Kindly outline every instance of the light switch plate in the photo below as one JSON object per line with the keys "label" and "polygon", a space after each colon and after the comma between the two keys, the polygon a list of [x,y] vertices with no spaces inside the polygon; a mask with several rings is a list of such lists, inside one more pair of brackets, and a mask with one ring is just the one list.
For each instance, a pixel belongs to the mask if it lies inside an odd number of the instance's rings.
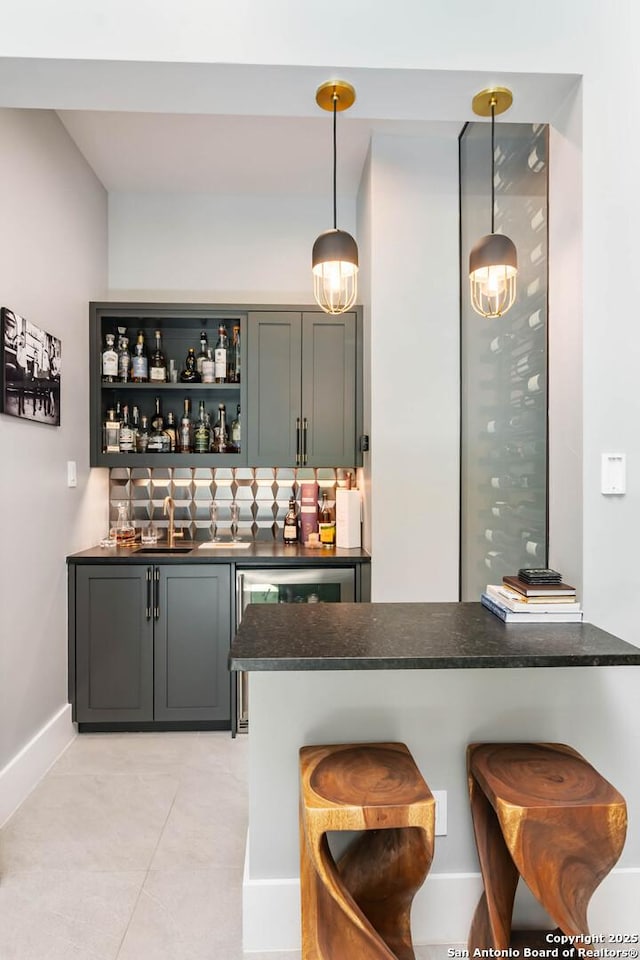
{"label": "light switch plate", "polygon": [[77,487],[77,466],[76,461],[67,461],[67,485],[69,488],[73,488]]}
{"label": "light switch plate", "polygon": [[602,454],[601,465],[601,493],[604,495],[620,495],[626,493],[626,455],[622,453],[607,453]]}

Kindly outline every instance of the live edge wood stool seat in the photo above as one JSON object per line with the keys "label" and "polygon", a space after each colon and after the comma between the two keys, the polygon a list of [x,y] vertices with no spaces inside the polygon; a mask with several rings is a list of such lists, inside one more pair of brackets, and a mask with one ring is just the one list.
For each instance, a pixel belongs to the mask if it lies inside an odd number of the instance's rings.
{"label": "live edge wood stool seat", "polygon": [[[300,749],[300,819],[302,960],[415,960],[410,931],[410,911],[413,898],[429,871],[433,855],[435,818],[435,801],[405,744],[391,742],[306,746]],[[327,840],[327,831],[361,831],[336,863],[333,858]]]}
{"label": "live edge wood stool seat", "polygon": [[520,876],[564,935],[588,935],[587,910],[593,892],[619,859],[625,840],[627,819],[626,804],[620,793],[571,747],[557,743],[475,743],[467,748],[467,767],[472,817],[484,888],[472,922],[468,946],[470,950],[483,949],[507,950],[512,939],[511,922],[514,898]]}

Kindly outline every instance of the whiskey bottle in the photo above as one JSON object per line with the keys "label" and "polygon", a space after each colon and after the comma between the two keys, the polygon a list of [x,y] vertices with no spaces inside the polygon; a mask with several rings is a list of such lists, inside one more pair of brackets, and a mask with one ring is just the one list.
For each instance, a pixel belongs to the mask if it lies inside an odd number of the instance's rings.
{"label": "whiskey bottle", "polygon": [[178,444],[177,436],[178,430],[173,412],[169,411],[166,416],[165,432],[167,433],[170,439],[170,452],[174,452],[177,450]]}
{"label": "whiskey bottle", "polygon": [[213,432],[212,451],[218,453],[223,453],[227,452],[228,438],[228,432],[226,422],[226,407],[224,403],[218,404],[218,418],[215,423]]}
{"label": "whiskey bottle", "polygon": [[170,452],[170,440],[169,435],[165,432],[162,418],[154,418],[154,420],[148,442],[147,451],[150,453],[166,453]]}
{"label": "whiskey bottle", "polygon": [[154,401],[155,407],[155,411],[151,421],[151,427],[155,430],[157,429],[164,430],[164,418],[162,412],[161,396],[155,396]]}
{"label": "whiskey bottle", "polygon": [[119,437],[120,429],[120,419],[116,417],[116,410],[113,408],[108,408],[106,418],[103,424],[103,453],[120,453]]}
{"label": "whiskey bottle", "polygon": [[227,366],[228,338],[226,326],[220,323],[218,330],[218,338],[215,349],[214,354],[215,371],[214,372],[216,383],[225,383],[227,376]]}
{"label": "whiskey bottle", "polygon": [[122,382],[129,382],[131,379],[131,355],[129,351],[129,338],[122,335],[119,339],[118,362],[118,379]]}
{"label": "whiskey bottle", "polygon": [[236,417],[232,420],[230,432],[230,436],[231,442],[237,453],[241,453],[241,409],[239,403],[237,407]]}
{"label": "whiskey bottle", "polygon": [[148,382],[148,357],[144,337],[144,333],[141,329],[137,334],[137,338],[132,359],[132,378],[133,382]]}
{"label": "whiskey bottle", "polygon": [[155,330],[155,349],[152,353],[150,363],[149,377],[151,381],[163,382],[167,382],[167,364],[166,357],[162,349],[161,330]]}
{"label": "whiskey bottle", "polygon": [[197,369],[195,352],[194,348],[189,347],[184,367],[180,374],[179,381],[186,383],[194,383],[201,382],[201,377]]}
{"label": "whiskey bottle", "polygon": [[213,351],[211,347],[207,347],[206,357],[202,360],[201,375],[203,383],[215,383],[215,365],[213,355]]}
{"label": "whiskey bottle", "polygon": [[[203,372],[203,362],[207,359],[208,353],[208,339],[206,330],[203,330],[200,335],[200,351],[196,358],[196,365],[198,373],[202,376]],[[204,381],[204,377],[202,382],[213,382],[211,381]]]}
{"label": "whiskey bottle", "polygon": [[298,541],[299,537],[299,525],[297,507],[295,498],[292,496],[289,500],[289,507],[284,519],[283,532],[283,540],[287,543],[294,543]]}
{"label": "whiskey bottle", "polygon": [[178,448],[180,453],[193,453],[193,423],[191,417],[191,402],[189,398],[184,398],[184,409],[179,428],[178,439]]}
{"label": "whiskey bottle", "polygon": [[136,440],[136,451],[139,453],[146,453],[148,449],[149,439],[150,436],[148,426],[148,417],[142,414],[140,428]]}
{"label": "whiskey bottle", "polygon": [[210,449],[211,433],[209,422],[205,409],[205,400],[199,400],[199,414],[194,431],[194,447],[195,453],[208,453]]}
{"label": "whiskey bottle", "polygon": [[115,336],[109,333],[105,335],[106,346],[102,353],[101,363],[102,369],[102,382],[115,382],[118,378],[118,355],[114,348]]}
{"label": "whiskey bottle", "polygon": [[119,449],[121,453],[129,453],[134,452],[134,433],[129,420],[129,415],[128,404],[123,406],[122,420],[119,433]]}
{"label": "whiskey bottle", "polygon": [[133,405],[131,412],[131,426],[133,433],[133,452],[137,451],[137,440],[140,429],[140,414],[138,405]]}

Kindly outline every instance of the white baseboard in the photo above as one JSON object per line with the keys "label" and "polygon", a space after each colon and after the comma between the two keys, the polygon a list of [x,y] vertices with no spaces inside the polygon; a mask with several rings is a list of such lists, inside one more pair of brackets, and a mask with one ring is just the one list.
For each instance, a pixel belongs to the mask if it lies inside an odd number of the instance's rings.
{"label": "white baseboard", "polygon": [[[250,879],[247,860],[245,858],[245,874],[243,884],[243,950],[248,952],[300,950],[299,878],[273,879]],[[431,874],[414,899],[411,918],[412,935],[415,944],[466,944],[472,917],[482,889],[480,874]],[[591,932],[603,934],[637,933],[637,905],[640,900],[640,868],[618,869],[607,876],[591,901],[589,916]],[[536,916],[526,916],[526,902],[523,914],[518,925],[539,926]]]}
{"label": "white baseboard", "polygon": [[0,828],[22,803],[77,734],[71,718],[71,704],[66,704],[50,719],[0,772]]}

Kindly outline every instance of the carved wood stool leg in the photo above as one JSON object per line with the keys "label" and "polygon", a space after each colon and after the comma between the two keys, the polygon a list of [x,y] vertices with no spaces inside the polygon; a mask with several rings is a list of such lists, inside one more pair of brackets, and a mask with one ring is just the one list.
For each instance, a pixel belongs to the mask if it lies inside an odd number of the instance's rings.
{"label": "carved wood stool leg", "polygon": [[[302,960],[415,960],[410,929],[410,911],[413,898],[427,875],[433,857],[435,808],[433,799],[404,744],[350,744],[301,749],[302,781],[300,819],[302,937]],[[336,864],[329,849],[326,832],[333,830],[363,830]]]}

